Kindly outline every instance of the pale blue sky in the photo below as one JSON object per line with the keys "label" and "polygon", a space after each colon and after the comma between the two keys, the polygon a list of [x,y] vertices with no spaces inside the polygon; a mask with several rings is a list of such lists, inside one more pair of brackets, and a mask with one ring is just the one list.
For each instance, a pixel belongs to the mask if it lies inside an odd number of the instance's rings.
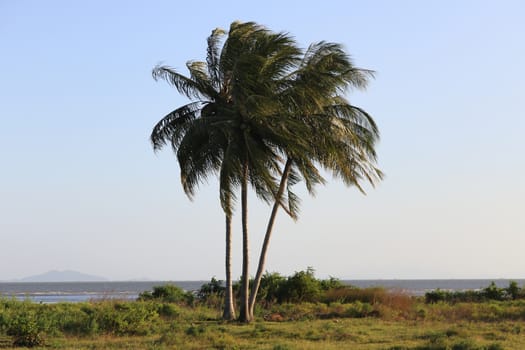
{"label": "pale blue sky", "polygon": [[[223,278],[223,218],[214,181],[202,187],[193,203],[181,192],[178,164],[169,149],[154,155],[148,139],[152,126],[168,111],[186,102],[174,89],[151,78],[151,68],[161,61],[185,72],[185,61],[205,57],[206,38],[214,27],[228,28],[233,20],[256,21],[273,30],[291,32],[303,46],[320,39],[344,44],[358,66],[378,71],[367,92],[348,94],[351,101],[373,114],[380,128],[379,164],[388,177],[366,196],[333,180],[319,189],[316,199],[303,195],[302,212],[297,224],[280,213],[269,255],[268,270],[288,274],[312,265],[322,277],[330,275],[345,279],[378,278],[525,278],[525,214],[525,125],[522,106],[525,92],[525,4],[521,1],[328,1],[306,3],[302,1],[227,2],[207,1],[0,1],[0,7],[0,280],[14,279],[55,269],[71,269],[115,279],[145,278],[173,280]],[[252,195],[250,212],[253,270],[269,209]],[[236,217],[234,275],[240,276],[240,224]]]}

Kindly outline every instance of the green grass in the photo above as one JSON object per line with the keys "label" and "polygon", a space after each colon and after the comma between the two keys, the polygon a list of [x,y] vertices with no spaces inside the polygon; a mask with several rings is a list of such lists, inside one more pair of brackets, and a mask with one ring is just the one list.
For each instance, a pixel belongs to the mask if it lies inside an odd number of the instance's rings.
{"label": "green grass", "polygon": [[515,332],[515,328],[522,326],[516,323],[508,322],[495,324],[483,322],[459,322],[450,324],[442,322],[385,321],[377,319],[345,319],[343,320],[322,320],[283,322],[278,323],[266,322],[257,322],[249,325],[223,324],[219,322],[179,323],[173,324],[158,334],[143,336],[125,336],[103,335],[91,337],[56,337],[47,339],[48,346],[41,349],[55,348],[60,349],[306,349],[341,349],[370,350],[375,349],[404,350],[478,350],[525,349],[525,336]]}
{"label": "green grass", "polygon": [[[275,304],[258,310],[256,321],[248,325],[221,322],[219,309],[202,306],[188,306],[156,301],[107,301],[83,303],[66,303],[46,305],[10,300],[0,300],[0,348],[11,347],[16,337],[27,336],[31,339],[42,339],[44,345],[35,349],[276,349],[284,350],[303,349],[458,350],[478,350],[525,349],[525,301],[496,301],[480,303],[436,304],[426,304],[421,300],[392,296],[379,302],[371,303],[357,301],[349,303],[334,302],[330,303]],[[272,323],[271,319],[280,320]]]}

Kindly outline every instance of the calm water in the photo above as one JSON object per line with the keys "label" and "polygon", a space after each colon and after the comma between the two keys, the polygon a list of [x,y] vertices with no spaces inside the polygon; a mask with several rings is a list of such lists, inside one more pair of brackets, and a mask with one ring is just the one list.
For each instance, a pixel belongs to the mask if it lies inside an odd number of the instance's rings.
{"label": "calm water", "polygon": [[49,303],[60,302],[76,302],[101,299],[136,299],[141,292],[152,290],[154,286],[162,285],[170,283],[176,285],[185,290],[190,291],[198,290],[207,281],[159,281],[137,282],[130,282],[13,282],[0,282],[0,296],[7,297],[14,297],[21,300],[28,299],[37,302]]}
{"label": "calm water", "polygon": [[[151,290],[154,286],[172,283],[187,291],[197,291],[205,281],[149,281],[147,282],[64,282],[34,283],[26,282],[22,283],[0,282],[0,297],[12,297],[22,300],[27,299],[37,302],[49,303],[62,302],[76,302],[103,299],[136,299],[141,292]],[[425,292],[439,288],[446,290],[474,290],[486,287],[493,281],[500,287],[506,287],[511,280],[507,279],[492,280],[488,279],[469,279],[465,280],[454,279],[450,280],[345,280],[344,283],[363,288],[379,286],[400,291],[412,295],[424,295]],[[515,279],[522,288],[525,284],[525,279]]]}

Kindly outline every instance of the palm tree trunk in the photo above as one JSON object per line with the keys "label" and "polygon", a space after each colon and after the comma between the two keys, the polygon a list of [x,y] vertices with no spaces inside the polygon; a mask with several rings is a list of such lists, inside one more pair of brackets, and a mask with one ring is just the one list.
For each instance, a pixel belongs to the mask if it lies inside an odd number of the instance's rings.
{"label": "palm tree trunk", "polygon": [[276,216],[284,191],[291,168],[292,160],[288,158],[283,171],[279,187],[268,223],[262,247],[259,259],[258,267],[251,291],[249,303],[250,317],[253,319],[254,310],[258,291],[265,266],[267,252]]}
{"label": "palm tree trunk", "polygon": [[243,253],[241,285],[241,299],[239,321],[242,322],[249,323],[251,319],[249,311],[249,242],[248,235],[247,212],[247,199],[248,175],[248,162],[246,159],[243,166],[242,182],[241,187],[242,232],[243,238]]}
{"label": "palm tree trunk", "polygon": [[226,216],[226,241],[225,264],[226,277],[225,294],[225,302],[223,315],[223,319],[229,321],[235,319],[235,312],[234,303],[232,282],[231,271],[231,243],[232,239],[231,234],[231,217],[228,213]]}

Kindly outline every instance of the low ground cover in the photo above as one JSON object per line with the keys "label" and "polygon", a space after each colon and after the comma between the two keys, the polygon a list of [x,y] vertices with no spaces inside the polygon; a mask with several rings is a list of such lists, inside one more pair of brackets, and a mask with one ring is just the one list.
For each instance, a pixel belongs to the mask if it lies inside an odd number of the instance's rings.
{"label": "low ground cover", "polygon": [[289,278],[267,276],[256,311],[256,321],[248,325],[221,321],[221,283],[213,280],[197,293],[187,293],[174,286],[158,286],[153,291],[143,293],[137,301],[108,300],[79,303],[40,304],[12,299],[0,299],[0,348],[22,347],[69,349],[335,349],[432,350],[482,350],[525,349],[525,301],[519,297],[522,290],[511,285],[514,295],[505,289],[495,290],[492,285],[475,297],[470,290],[466,296],[455,293],[452,298],[438,291],[431,292],[431,296],[417,298],[379,288],[360,289],[341,285],[336,280],[318,281],[306,272]]}

